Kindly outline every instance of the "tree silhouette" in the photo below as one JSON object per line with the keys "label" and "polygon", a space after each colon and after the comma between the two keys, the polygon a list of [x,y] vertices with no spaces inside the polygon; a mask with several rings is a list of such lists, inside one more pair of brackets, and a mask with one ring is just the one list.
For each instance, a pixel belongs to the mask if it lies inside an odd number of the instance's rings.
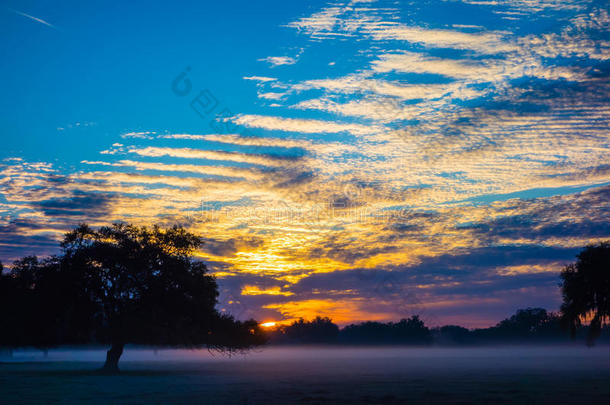
{"label": "tree silhouette", "polygon": [[445,325],[434,330],[435,336],[435,342],[442,345],[449,345],[472,344],[472,332],[468,329],[464,327],[455,325]]}
{"label": "tree silhouette", "polygon": [[331,318],[317,316],[316,318],[310,321],[306,321],[302,318],[283,329],[283,333],[286,340],[301,343],[333,343],[336,341],[339,331],[338,326],[332,322]]}
{"label": "tree silhouette", "polygon": [[430,330],[419,317],[418,315],[413,315],[412,317],[395,322],[383,323],[370,321],[357,324],[352,324],[347,326],[341,330],[340,337],[341,341],[350,344],[418,344],[418,345],[431,343],[432,337]]}
{"label": "tree silhouette", "polygon": [[0,354],[7,352],[10,356],[12,353],[12,349],[15,345],[16,326],[14,316],[14,312],[9,309],[19,304],[13,300],[15,288],[11,278],[8,274],[4,274],[4,267],[0,261]]}
{"label": "tree silhouette", "polygon": [[547,312],[545,308],[528,308],[516,310],[518,311],[509,318],[500,322],[493,328],[496,335],[505,339],[519,339],[523,341],[533,338],[547,338],[560,331],[556,327],[558,324],[558,318],[556,314]]}
{"label": "tree silhouette", "polygon": [[610,242],[603,242],[596,245],[590,245],[583,249],[577,256],[577,262],[565,267],[561,273],[563,303],[561,307],[562,319],[570,329],[573,337],[577,329],[581,325],[583,320],[590,319],[587,341],[588,346],[594,345],[596,339],[600,336],[602,327],[610,317]]}
{"label": "tree silhouette", "polygon": [[218,291],[215,279],[208,274],[205,264],[192,259],[193,252],[201,243],[200,238],[180,227],[173,227],[168,229],[141,227],[125,224],[116,224],[95,230],[84,224],[67,234],[61,244],[62,253],[41,263],[34,257],[27,257],[15,263],[9,275],[3,278],[2,284],[10,284],[12,298],[21,305],[17,314],[8,321],[14,332],[6,339],[9,345],[48,347],[56,344],[97,342],[112,345],[107,354],[104,370],[112,372],[118,371],[118,363],[126,343],[153,345],[190,347],[206,346],[218,350],[243,350],[255,345],[264,343],[264,337],[255,321],[240,322],[216,311]]}

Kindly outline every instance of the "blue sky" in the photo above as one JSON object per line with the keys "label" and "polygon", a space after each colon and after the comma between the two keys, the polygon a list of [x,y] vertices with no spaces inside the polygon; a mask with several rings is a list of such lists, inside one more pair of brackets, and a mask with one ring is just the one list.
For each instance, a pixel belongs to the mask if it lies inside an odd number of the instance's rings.
{"label": "blue sky", "polygon": [[243,317],[280,321],[325,314],[342,323],[367,319],[390,320],[420,312],[432,323],[491,324],[523,306],[543,306],[554,311],[558,307],[557,273],[582,246],[610,237],[607,215],[610,174],[608,140],[610,51],[608,1],[505,0],[361,1],[186,2],[179,4],[140,2],[3,2],[0,8],[0,70],[3,147],[0,151],[0,258],[6,265],[23,254],[52,254],[62,233],[83,220],[95,225],[121,220],[144,224],[183,224],[206,237],[200,256],[220,280],[222,309]]}
{"label": "blue sky", "polygon": [[[2,126],[8,141],[6,154],[23,153],[35,159],[48,158],[48,151],[41,151],[40,141],[55,138],[44,146],[57,149],[64,161],[79,162],[83,152],[90,151],[92,155],[123,132],[152,128],[171,131],[201,131],[201,121],[170,93],[171,80],[186,66],[190,66],[202,87],[213,86],[215,91],[235,109],[245,109],[254,93],[252,86],[240,78],[263,67],[258,59],[289,42],[286,32],[282,32],[278,23],[289,18],[281,15],[290,11],[278,8],[282,2],[268,3],[278,13],[261,13],[252,19],[253,9],[246,4],[193,2],[180,7],[132,3],[108,5],[92,2],[32,2],[7,5],[45,18],[58,28],[51,28],[10,11],[7,7],[2,10],[2,52],[5,61],[2,65],[2,85],[4,90]],[[91,124],[83,131],[72,128],[78,122]],[[57,134],[57,127],[75,129]],[[247,46],[245,38],[254,41],[258,46]],[[30,142],[23,142],[26,135]]]}

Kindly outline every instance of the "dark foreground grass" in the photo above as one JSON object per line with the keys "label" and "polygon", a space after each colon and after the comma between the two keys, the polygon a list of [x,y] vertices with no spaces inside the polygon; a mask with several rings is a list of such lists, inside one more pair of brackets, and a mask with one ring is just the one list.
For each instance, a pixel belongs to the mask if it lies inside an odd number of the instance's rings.
{"label": "dark foreground grass", "polygon": [[444,349],[424,348],[271,348],[243,357],[213,357],[204,351],[163,351],[155,355],[150,352],[132,350],[127,352],[119,375],[102,375],[97,370],[102,363],[90,361],[100,353],[84,352],[52,352],[45,362],[41,356],[17,355],[11,361],[0,364],[0,403],[69,403],[198,404],[358,404],[363,403],[394,404],[610,404],[610,348],[600,347],[589,349],[577,347],[547,348],[521,348]]}

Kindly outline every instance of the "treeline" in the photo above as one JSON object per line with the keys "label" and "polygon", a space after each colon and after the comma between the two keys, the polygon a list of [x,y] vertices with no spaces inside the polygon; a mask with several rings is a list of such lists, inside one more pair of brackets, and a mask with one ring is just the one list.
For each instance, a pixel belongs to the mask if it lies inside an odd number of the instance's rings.
{"label": "treeline", "polygon": [[[560,315],[541,308],[529,308],[519,310],[512,316],[489,328],[468,329],[461,326],[451,325],[430,328],[416,315],[399,321],[386,323],[370,321],[351,325],[340,328],[328,318],[318,317],[310,321],[301,319],[287,326],[280,326],[267,332],[270,344],[332,344],[355,345],[443,345],[447,346],[460,345],[570,343],[572,340],[569,332],[562,323]],[[581,326],[576,333],[576,339],[581,345],[588,332],[588,326]],[[609,342],[608,333],[604,333],[601,342]]]}

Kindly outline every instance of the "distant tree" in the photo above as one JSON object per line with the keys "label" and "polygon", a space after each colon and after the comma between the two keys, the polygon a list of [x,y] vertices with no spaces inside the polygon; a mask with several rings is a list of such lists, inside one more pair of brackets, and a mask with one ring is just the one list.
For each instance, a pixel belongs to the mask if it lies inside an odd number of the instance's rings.
{"label": "distant tree", "polygon": [[413,315],[411,318],[403,319],[397,323],[393,324],[393,328],[395,331],[396,338],[401,342],[405,342],[426,344],[431,342],[432,338],[430,330],[426,327],[424,322],[420,319],[418,315]]}
{"label": "distant tree", "polygon": [[557,314],[550,312],[543,308],[528,308],[524,309],[518,309],[515,314],[492,327],[472,330],[470,334],[473,339],[478,343],[510,342],[513,343],[525,343],[535,341],[539,341],[560,340],[565,338],[565,333],[562,333],[560,326],[560,319]]}
{"label": "distant tree", "polygon": [[12,355],[12,349],[14,338],[14,323],[12,319],[12,314],[10,309],[14,303],[12,302],[13,284],[9,275],[4,273],[4,267],[0,261],[0,354],[5,354]]}
{"label": "distant tree", "polygon": [[136,344],[191,347],[205,346],[218,350],[243,350],[265,341],[256,321],[239,322],[228,316],[219,314],[216,310],[218,291],[215,279],[208,274],[205,264],[192,259],[192,254],[201,242],[199,237],[179,227],[164,229],[132,226],[127,224],[115,224],[95,230],[83,224],[67,234],[61,244],[62,253],[41,263],[34,257],[25,258],[15,263],[8,277],[13,289],[14,298],[23,305],[16,319],[9,320],[15,329],[13,345],[49,346],[57,344],[98,342],[111,344],[104,367],[106,371],[115,372],[125,344]]}
{"label": "distant tree", "polygon": [[610,318],[610,242],[604,242],[586,247],[577,255],[577,261],[566,266],[561,273],[563,303],[561,307],[562,319],[570,330],[573,337],[577,329],[581,325],[583,320],[590,320],[587,341],[587,345],[592,346],[600,335],[603,326]]}
{"label": "distant tree", "polygon": [[36,291],[35,291],[37,271],[39,265],[38,260],[35,256],[29,256],[14,262],[10,272],[1,276],[0,283],[0,299],[3,310],[2,317],[2,333],[0,337],[0,345],[10,349],[17,347],[24,343],[31,346],[35,343],[37,328],[35,328],[36,322],[33,322],[36,306]]}
{"label": "distant tree", "polygon": [[346,343],[367,344],[378,344],[391,343],[392,338],[391,329],[392,323],[386,323],[371,321],[347,325],[341,330],[341,340]]}
{"label": "distant tree", "polygon": [[331,318],[318,316],[310,321],[306,321],[302,318],[283,329],[282,332],[284,339],[296,343],[335,343],[339,332],[338,326],[332,322]]}
{"label": "distant tree", "polygon": [[524,338],[536,336],[543,330],[546,324],[552,321],[551,315],[543,308],[527,308],[517,310],[517,312],[509,318],[504,320],[497,324],[496,329],[503,335],[507,337]]}
{"label": "distant tree", "polygon": [[472,335],[469,329],[460,326],[452,325],[448,325],[440,327],[434,330],[435,339],[435,343],[446,345],[456,345],[467,344],[472,343]]}
{"label": "distant tree", "polygon": [[51,258],[44,260],[40,260],[35,256],[27,256],[14,262],[9,273],[5,278],[8,283],[11,313],[7,315],[10,321],[14,346],[31,346],[43,349],[59,343],[60,339],[60,313],[63,301],[67,299],[66,294],[68,285],[58,277],[58,263],[56,258]]}
{"label": "distant tree", "polygon": [[340,333],[340,339],[342,342],[356,344],[429,344],[432,340],[432,334],[421,319],[416,314],[410,318],[402,320],[396,323],[392,322],[387,323],[375,322],[365,322],[358,324],[349,325],[342,329]]}

